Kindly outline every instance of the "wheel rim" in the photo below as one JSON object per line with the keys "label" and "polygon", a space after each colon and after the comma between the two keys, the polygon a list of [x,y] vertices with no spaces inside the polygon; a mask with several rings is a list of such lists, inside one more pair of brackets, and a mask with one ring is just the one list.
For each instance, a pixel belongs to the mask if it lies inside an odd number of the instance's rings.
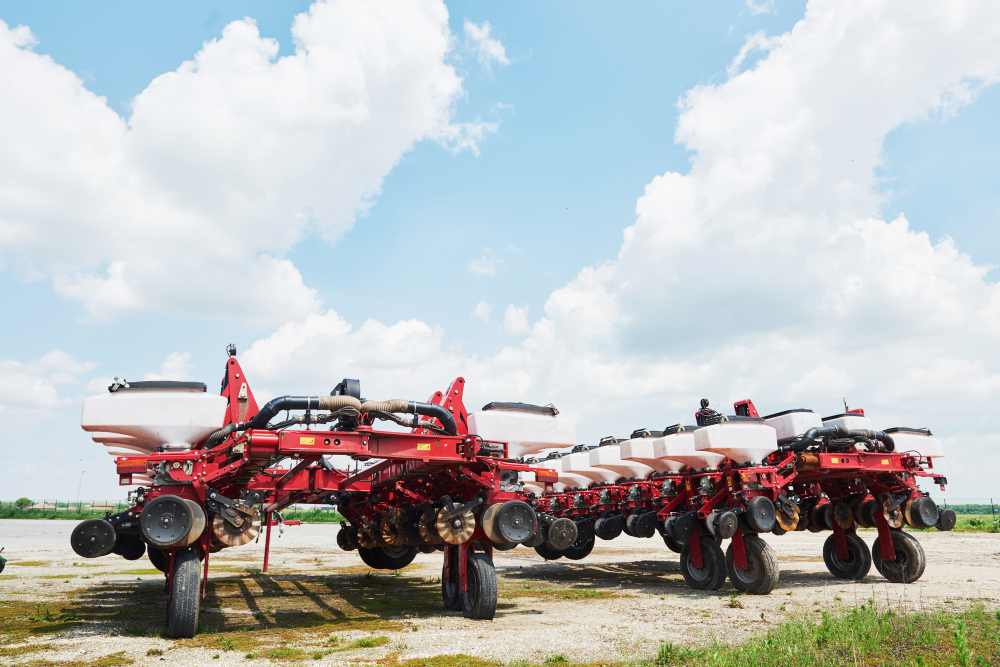
{"label": "wheel rim", "polygon": [[742,582],[749,584],[755,583],[761,577],[761,568],[760,563],[748,550],[746,554],[748,568],[745,570],[741,570],[734,568],[733,574]]}
{"label": "wheel rim", "polygon": [[397,559],[401,558],[405,556],[407,552],[407,547],[382,547],[383,553],[388,557],[393,559]]}
{"label": "wheel rim", "polygon": [[703,566],[701,568],[695,567],[691,559],[690,552],[687,559],[686,568],[692,579],[696,581],[701,582],[709,580],[712,574],[707,555],[703,546],[702,553]]}
{"label": "wheel rim", "polygon": [[835,549],[832,551],[831,558],[832,563],[838,568],[844,570],[850,570],[857,562],[857,556],[853,550],[848,547],[848,555],[846,559],[840,559]]}
{"label": "wheel rim", "polygon": [[464,594],[466,608],[473,609],[478,602],[479,594],[479,589],[476,568],[471,566],[467,568],[466,579],[466,591]]}

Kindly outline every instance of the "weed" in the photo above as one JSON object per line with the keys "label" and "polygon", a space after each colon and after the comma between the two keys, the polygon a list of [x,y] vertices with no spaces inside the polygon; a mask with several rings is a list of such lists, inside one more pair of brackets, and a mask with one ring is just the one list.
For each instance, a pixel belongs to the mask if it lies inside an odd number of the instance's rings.
{"label": "weed", "polygon": [[246,654],[245,654],[244,658],[248,660],[251,660],[257,658],[258,656],[257,654],[250,652]]}
{"label": "weed", "polygon": [[272,649],[268,652],[267,657],[272,660],[293,660],[300,659],[305,655],[303,650],[296,648],[286,646],[282,646],[277,648]]}
{"label": "weed", "polygon": [[231,638],[225,637],[221,637],[217,642],[223,649],[225,651],[229,651],[234,650],[235,644]]}
{"label": "weed", "polygon": [[157,648],[152,648],[147,651],[146,656],[162,656],[165,652],[161,649]]}
{"label": "weed", "polygon": [[546,658],[545,657],[544,664],[548,665],[555,664],[564,664],[569,662],[569,659],[565,655],[560,653]]}
{"label": "weed", "polygon": [[344,648],[371,648],[381,646],[387,644],[389,641],[388,637],[384,636],[379,636],[375,637],[365,637],[357,640]]}
{"label": "weed", "polygon": [[212,656],[212,659],[218,659],[221,657],[220,654],[217,653]]}
{"label": "weed", "polygon": [[131,636],[146,636],[146,628],[140,625],[134,624],[127,624],[123,629],[124,634]]}
{"label": "weed", "polygon": [[739,599],[738,594],[729,594],[729,598],[727,606],[729,608],[739,609],[743,609],[744,607],[743,603]]}
{"label": "weed", "polygon": [[972,653],[968,643],[968,638],[966,622],[963,620],[958,620],[953,632],[956,657],[958,660],[959,667],[969,667]]}
{"label": "weed", "polygon": [[325,650],[323,651],[316,651],[311,654],[312,659],[319,660],[334,652],[331,650]]}

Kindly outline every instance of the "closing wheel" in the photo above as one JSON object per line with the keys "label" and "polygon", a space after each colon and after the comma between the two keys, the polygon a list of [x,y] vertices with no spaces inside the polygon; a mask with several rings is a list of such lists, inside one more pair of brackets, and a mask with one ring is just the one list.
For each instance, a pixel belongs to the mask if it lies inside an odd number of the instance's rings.
{"label": "closing wheel", "polygon": [[498,588],[496,572],[492,560],[484,553],[470,553],[467,561],[466,590],[461,596],[461,603],[463,614],[466,618],[481,620],[493,620],[496,611],[498,598]]}
{"label": "closing wheel", "polygon": [[150,561],[154,567],[162,572],[165,572],[166,566],[166,552],[151,547],[147,549],[147,554]]}
{"label": "closing wheel", "polygon": [[201,597],[200,593],[201,563],[195,550],[183,550],[176,553],[173,560],[173,572],[170,597],[167,603],[167,635],[172,638],[193,638],[197,632]]}
{"label": "closing wheel", "polygon": [[732,542],[726,552],[726,569],[730,580],[735,588],[742,592],[760,595],[769,594],[777,585],[779,578],[779,568],[777,559],[772,549],[764,540],[753,534],[745,534],[744,541],[748,568],[744,570],[738,570],[735,566],[735,557]]}
{"label": "closing wheel", "polygon": [[955,527],[957,519],[955,511],[951,509],[945,509],[940,511],[937,526],[938,530],[945,531],[950,531]]}
{"label": "closing wheel", "polygon": [[71,545],[75,553],[85,558],[94,558],[110,554],[116,545],[116,532],[111,523],[103,519],[89,519],[78,524],[71,534]]}
{"label": "closing wheel", "polygon": [[562,553],[570,560],[581,560],[591,553],[595,544],[595,539],[592,535],[589,539],[585,540],[579,541],[569,548]]}
{"label": "closing wheel", "polygon": [[381,553],[382,569],[396,570],[404,568],[412,562],[418,552],[416,547],[379,547],[374,550]]}
{"label": "closing wheel", "polygon": [[926,564],[926,559],[922,548],[917,540],[909,534],[899,530],[890,530],[895,554],[895,561],[882,561],[880,538],[876,538],[872,548],[872,560],[875,567],[888,581],[895,583],[911,583],[919,579],[923,574]]}
{"label": "closing wheel", "polygon": [[458,547],[448,546],[449,551],[450,575],[446,578],[442,575],[442,597],[445,608],[449,610],[456,611],[461,609],[461,602],[459,592]]}
{"label": "closing wheel", "polygon": [[859,580],[863,578],[869,573],[872,563],[872,554],[863,540],[854,533],[844,533],[847,544],[848,557],[844,560],[838,557],[836,547],[835,535],[830,535],[825,542],[823,549],[823,559],[830,573],[837,578],[853,580]]}
{"label": "closing wheel", "polygon": [[121,556],[125,559],[131,561],[137,560],[146,554],[146,545],[138,535],[130,534],[118,535],[112,552]]}
{"label": "closing wheel", "polygon": [[667,532],[662,532],[661,536],[665,544],[669,549],[675,553],[681,553],[684,545],[672,538]]}
{"label": "closing wheel", "polygon": [[700,539],[703,564],[701,568],[695,567],[691,561],[690,550],[690,545],[685,545],[681,552],[680,561],[682,574],[689,587],[699,590],[718,590],[726,580],[725,556],[717,542],[709,536],[693,535],[691,539]]}
{"label": "closing wheel", "polygon": [[536,553],[546,560],[557,560],[566,554],[564,550],[557,550],[553,548],[546,543],[544,543],[534,547]]}

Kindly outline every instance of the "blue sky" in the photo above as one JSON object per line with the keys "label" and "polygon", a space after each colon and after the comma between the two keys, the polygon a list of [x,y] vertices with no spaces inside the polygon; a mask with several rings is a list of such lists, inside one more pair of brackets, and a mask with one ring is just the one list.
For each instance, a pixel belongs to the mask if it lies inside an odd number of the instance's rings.
{"label": "blue sky", "polygon": [[[726,71],[746,43],[757,32],[773,37],[787,33],[804,18],[805,3],[776,2],[770,11],[755,13],[744,3],[446,3],[454,48],[443,59],[461,77],[461,92],[451,102],[452,123],[497,123],[478,141],[477,150],[454,151],[427,136],[399,154],[368,208],[334,244],[306,232],[278,254],[292,263],[322,303],[356,328],[370,318],[386,325],[416,320],[439,332],[433,353],[462,368],[463,361],[487,374],[508,351],[535,350],[537,330],[502,325],[506,307],[522,308],[531,328],[546,316],[545,307],[556,290],[577,284],[582,269],[619,262],[624,229],[636,223],[636,202],[658,175],[687,174],[697,153],[689,143],[676,141],[680,100],[698,85],[723,89],[730,77]],[[18,324],[4,329],[0,358],[27,365],[58,348],[88,368],[57,389],[62,403],[44,412],[44,430],[31,418],[11,417],[18,401],[10,400],[2,452],[35,469],[30,473],[0,477],[1,495],[58,495],[88,455],[82,495],[106,497],[119,492],[108,461],[76,427],[77,402],[89,381],[114,374],[136,378],[159,369],[172,352],[191,355],[184,374],[213,386],[221,372],[224,346],[235,341],[243,352],[297,317],[260,320],[159,306],[126,309],[104,316],[88,311],[85,299],[68,296],[53,285],[61,270],[13,243],[0,247],[0,304]],[[33,51],[74,72],[97,95],[106,96],[108,107],[127,120],[134,100],[158,76],[193,58],[205,42],[221,38],[224,26],[245,16],[254,19],[262,37],[278,39],[281,57],[294,54],[290,24],[310,3],[204,3],[69,5],[45,2],[3,4],[0,17],[9,27],[28,26],[38,42]],[[884,197],[874,212],[887,222],[903,213],[912,230],[928,232],[932,244],[947,235],[978,267],[998,264],[999,90],[984,83],[974,100],[943,111],[903,112],[885,133],[881,163],[871,167],[880,184],[872,191]],[[643,339],[621,350],[621,342],[596,341],[587,350],[608,352],[624,368],[700,363],[713,352],[682,327],[665,350],[648,332],[662,325],[643,307],[621,318],[619,340]],[[860,403],[872,399],[889,415],[905,414],[906,397],[889,398],[854,376],[826,390],[779,393],[765,383],[743,378],[735,386],[713,373],[701,384],[685,381],[676,405],[692,405],[703,392],[716,396],[759,389],[764,406],[819,398],[832,408],[847,386]],[[560,371],[531,370],[533,378],[483,386],[540,396],[507,396],[505,400],[547,399],[552,394],[573,402],[573,392],[559,392]],[[490,27],[510,63],[482,63],[465,21]],[[963,361],[986,366],[984,383],[973,392],[975,418],[989,420],[996,376],[990,360],[973,355]],[[664,390],[646,389],[637,420],[678,421],[665,415]],[[263,372],[268,391],[296,391],[296,369]],[[607,417],[581,432],[581,440],[611,428],[629,428],[631,416]],[[235,293],[247,288],[240,281],[249,267],[234,257],[223,271]],[[611,375],[629,395],[628,385],[650,387],[645,370]],[[729,335],[739,324],[712,325],[726,334],[718,344],[753,346],[760,340]],[[804,329],[776,313],[773,331],[797,340]],[[681,274],[680,288],[691,294],[700,290],[701,272]],[[968,496],[988,495],[996,486],[967,477]],[[791,371],[789,386],[823,364],[815,359]],[[771,281],[753,296],[768,304],[782,299]],[[52,455],[61,472],[39,477],[40,458]],[[738,69],[749,74],[769,52],[753,52]],[[651,277],[650,292],[678,285],[674,277]],[[970,433],[992,443],[996,430],[979,423]],[[324,379],[303,371],[302,388],[318,388]],[[489,276],[470,268],[482,257],[495,269]],[[472,317],[478,302],[493,307],[489,318]],[[104,272],[114,257],[95,255],[92,263]],[[439,377],[427,377],[421,395],[438,388]],[[731,234],[752,237],[759,231],[752,224]],[[968,63],[991,62],[989,53],[970,55]],[[578,400],[582,424],[594,409]],[[622,298],[621,303],[646,303],[646,294]],[[958,420],[961,408],[940,409]],[[887,330],[880,342],[893,343],[895,334]],[[931,378],[924,396],[935,396]]]}

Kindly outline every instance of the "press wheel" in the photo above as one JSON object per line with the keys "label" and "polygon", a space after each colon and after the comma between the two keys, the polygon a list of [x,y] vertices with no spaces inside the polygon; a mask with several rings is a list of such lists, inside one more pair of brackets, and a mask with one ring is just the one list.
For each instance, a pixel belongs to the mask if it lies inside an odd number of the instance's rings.
{"label": "press wheel", "polygon": [[592,535],[589,539],[579,541],[569,548],[562,553],[570,560],[581,560],[590,554],[595,545],[595,539]]}
{"label": "press wheel", "polygon": [[467,560],[466,581],[466,591],[461,594],[461,600],[463,615],[467,618],[481,620],[492,620],[495,615],[498,599],[498,585],[495,567],[491,559],[485,553],[470,553]]}
{"label": "press wheel", "polygon": [[450,575],[446,578],[442,572],[441,585],[442,597],[445,608],[454,611],[460,610],[462,607],[459,591],[458,548],[453,546],[444,547],[449,550]]}
{"label": "press wheel", "polygon": [[691,588],[699,590],[718,590],[726,580],[726,559],[718,543],[713,539],[704,535],[693,534],[690,539],[699,539],[701,547],[703,564],[701,568],[696,568],[691,561],[690,544],[685,545],[681,553],[681,570],[685,580]]}
{"label": "press wheel", "polygon": [[170,594],[167,604],[167,635],[172,638],[193,638],[197,632],[201,597],[201,563],[195,550],[188,549],[176,552],[173,559],[173,571]]}
{"label": "press wheel", "polygon": [[923,574],[926,564],[926,558],[922,548],[917,540],[909,534],[899,530],[891,530],[890,534],[893,542],[895,557],[894,561],[883,561],[881,551],[881,538],[876,538],[872,550],[872,561],[877,570],[889,581],[895,583],[911,583],[919,579]]}
{"label": "press wheel", "polygon": [[769,594],[777,585],[779,578],[779,568],[777,559],[772,549],[764,540],[753,534],[745,534],[744,539],[746,557],[748,566],[746,570],[740,570],[735,567],[735,556],[732,542],[726,552],[726,569],[730,580],[735,588],[742,592],[760,595]]}
{"label": "press wheel", "polygon": [[830,535],[825,542],[823,549],[823,560],[831,574],[839,579],[858,580],[862,579],[869,573],[872,563],[872,554],[863,540],[854,533],[845,533],[845,538],[847,543],[848,557],[842,560],[837,554],[835,535]]}

